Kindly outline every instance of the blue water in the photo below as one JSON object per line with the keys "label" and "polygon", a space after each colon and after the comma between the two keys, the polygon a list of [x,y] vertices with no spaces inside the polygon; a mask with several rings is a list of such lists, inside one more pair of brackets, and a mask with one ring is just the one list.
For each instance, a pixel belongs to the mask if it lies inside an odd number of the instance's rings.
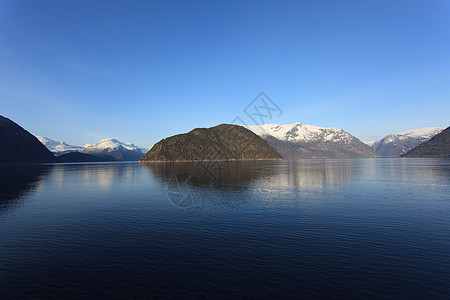
{"label": "blue water", "polygon": [[450,299],[450,159],[388,159],[271,161],[265,162],[142,165],[137,163],[60,164],[35,166],[0,165],[0,299],[19,298],[193,298],[260,298],[409,299]]}

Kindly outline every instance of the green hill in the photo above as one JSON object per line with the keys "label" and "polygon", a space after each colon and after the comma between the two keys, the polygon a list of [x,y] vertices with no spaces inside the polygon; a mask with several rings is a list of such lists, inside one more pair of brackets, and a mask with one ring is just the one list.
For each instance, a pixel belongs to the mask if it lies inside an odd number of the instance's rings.
{"label": "green hill", "polygon": [[281,159],[281,155],[260,137],[242,126],[226,124],[222,124],[217,126],[209,128],[197,128],[185,134],[176,135],[162,140],[156,144],[141,158],[140,162],[163,161],[224,161]]}

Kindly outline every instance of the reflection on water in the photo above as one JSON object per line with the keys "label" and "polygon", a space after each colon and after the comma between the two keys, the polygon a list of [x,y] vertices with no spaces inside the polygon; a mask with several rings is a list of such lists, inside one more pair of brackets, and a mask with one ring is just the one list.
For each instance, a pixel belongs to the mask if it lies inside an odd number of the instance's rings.
{"label": "reflection on water", "polygon": [[311,206],[318,201],[337,202],[345,202],[335,195],[345,195],[346,189],[351,188],[355,191],[364,189],[370,193],[379,195],[395,184],[410,185],[408,191],[423,192],[421,183],[428,181],[445,180],[450,181],[450,171],[447,160],[419,159],[398,159],[325,159],[282,161],[201,162],[183,163],[156,163],[150,164],[128,163],[101,163],[59,164],[35,166],[13,165],[2,165],[0,169],[1,182],[0,203],[3,208],[9,206],[21,198],[34,193],[44,186],[59,190],[62,199],[75,192],[88,194],[97,191],[104,193],[118,192],[133,185],[139,188],[140,184],[149,185],[159,182],[157,186],[162,189],[169,202],[179,207],[202,207],[210,205],[229,206],[262,204],[266,206]]}
{"label": "reflection on water", "polygon": [[354,167],[355,163],[348,160],[318,160],[276,161],[254,161],[232,162],[203,162],[181,163],[162,163],[144,164],[148,168],[162,180],[170,182],[174,181],[188,184],[194,187],[213,187],[219,189],[246,189],[252,182],[263,185],[267,188],[296,188],[300,190],[307,188],[323,188],[327,186],[342,184],[350,178],[358,175],[359,169]]}
{"label": "reflection on water", "polygon": [[49,181],[50,180],[61,188],[66,184],[80,183],[87,188],[94,188],[106,191],[111,189],[116,184],[119,182],[131,182],[140,175],[140,171],[136,163],[91,163],[79,164],[73,163],[75,164],[58,164],[52,165]]}
{"label": "reflection on water", "polygon": [[252,161],[230,162],[202,162],[180,163],[159,163],[143,164],[154,174],[167,185],[167,195],[170,201],[177,206],[183,207],[198,206],[213,204],[227,205],[240,203],[257,202],[271,205],[288,204],[283,198],[289,197],[292,205],[292,193],[301,194],[303,199],[309,193],[316,193],[330,188],[334,185],[341,186],[352,177],[358,176],[359,169],[354,167],[351,161],[345,160],[300,160],[298,161]]}
{"label": "reflection on water", "polygon": [[382,159],[269,161],[221,163],[144,164],[132,163],[59,164],[27,167],[12,165],[0,167],[0,299],[97,298],[222,298],[325,299],[331,298],[348,299],[390,298],[395,299],[448,299],[450,294],[448,282],[450,266],[448,246],[450,242],[450,159],[403,159]]}
{"label": "reflection on water", "polygon": [[33,194],[45,178],[48,172],[49,167],[40,165],[0,164],[0,212],[6,209],[11,208],[20,203],[20,200],[25,199],[27,195]]}
{"label": "reflection on water", "polygon": [[214,161],[206,162],[201,162],[154,163],[147,163],[143,165],[147,168],[167,186],[166,194],[170,202],[179,207],[201,206],[214,204],[217,205],[233,205],[238,201],[249,201],[249,188],[252,182],[262,175],[260,168],[262,164],[256,161],[227,162],[219,161]]}
{"label": "reflection on water", "polygon": [[360,191],[362,199],[370,199],[371,195],[388,193],[390,188],[394,188],[396,184],[401,184],[410,191],[423,192],[419,190],[423,181],[435,181],[444,178],[450,179],[448,162],[440,160],[411,160],[396,158],[392,159],[329,159],[268,161],[220,162],[165,163],[144,164],[167,188],[166,193],[170,202],[180,207],[201,207],[207,205],[217,205],[228,206],[241,205],[250,203],[268,206],[310,206],[319,201],[341,205],[348,200],[344,198],[347,190]]}
{"label": "reflection on water", "polygon": [[300,190],[311,189],[323,189],[335,185],[343,185],[348,179],[358,175],[359,170],[357,168],[353,168],[354,163],[348,160],[318,160],[297,160],[287,161],[281,164],[278,164],[275,170],[271,176],[261,180],[260,184],[264,186],[278,189],[291,188]]}
{"label": "reflection on water", "polygon": [[26,199],[28,199],[38,194],[41,190],[48,191],[58,192],[62,201],[66,197],[72,197],[77,194],[88,193],[99,191],[106,193],[111,191],[113,187],[128,186],[135,183],[138,178],[142,178],[142,169],[140,165],[136,163],[68,163],[66,164],[0,164],[0,213],[16,207]]}
{"label": "reflection on water", "polygon": [[377,176],[381,177],[388,175],[390,180],[407,180],[413,178],[420,178],[420,181],[427,180],[446,179],[450,180],[450,170],[448,167],[450,161],[443,159],[436,159],[432,158],[424,159],[408,159],[388,158],[390,159],[377,160],[372,163],[371,168],[372,172],[376,172]]}
{"label": "reflection on water", "polygon": [[188,162],[166,163],[147,163],[143,165],[148,168],[163,181],[185,183],[197,188],[206,187],[213,187],[219,189],[241,189],[245,188],[245,184],[257,178],[259,176],[257,167],[261,165],[260,162],[251,161],[235,162],[212,161],[210,162]]}

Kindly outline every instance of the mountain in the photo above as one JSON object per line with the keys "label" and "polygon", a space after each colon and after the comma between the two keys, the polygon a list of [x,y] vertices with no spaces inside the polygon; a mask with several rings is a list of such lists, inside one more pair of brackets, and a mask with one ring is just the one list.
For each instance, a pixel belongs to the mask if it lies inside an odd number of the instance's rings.
{"label": "mountain", "polygon": [[63,141],[56,141],[49,138],[48,137],[36,136],[37,139],[52,152],[57,155],[58,155],[71,152],[79,151],[83,149],[83,147],[70,145]]}
{"label": "mountain", "polygon": [[425,127],[427,128],[415,129],[406,131],[398,133],[389,134],[380,140],[373,142],[372,146],[380,155],[385,156],[398,156],[405,153],[424,142],[427,141],[444,130],[444,127]]}
{"label": "mountain", "polygon": [[377,157],[378,155],[373,149],[342,129],[320,127],[311,125],[303,125],[298,123],[284,125],[274,124],[269,124],[250,126],[244,126],[263,138],[273,147],[286,159],[309,158],[347,158],[370,157]]}
{"label": "mountain", "polygon": [[403,157],[439,157],[450,158],[450,127],[448,127],[441,132],[430,139],[417,146],[402,156]]}
{"label": "mountain", "polygon": [[194,129],[188,133],[176,135],[162,140],[156,144],[142,157],[141,162],[162,161],[224,161],[247,160],[281,159],[280,154],[261,138],[242,126],[225,124],[223,124],[209,128],[198,128]]}
{"label": "mountain", "polygon": [[138,161],[144,154],[142,148],[138,147],[131,143],[123,143],[114,138],[102,139],[99,143],[93,145],[89,144],[85,145],[84,148],[79,152],[87,154],[105,156],[105,155],[113,157],[115,160],[126,161]]}
{"label": "mountain", "polygon": [[55,161],[55,156],[34,136],[17,124],[11,120],[0,115],[0,162],[50,162]]}
{"label": "mountain", "polygon": [[36,136],[48,149],[56,155],[59,156],[76,152],[85,154],[87,155],[82,155],[72,154],[64,157],[59,161],[64,161],[68,159],[72,161],[84,161],[83,158],[88,159],[87,161],[138,161],[148,150],[147,148],[139,147],[131,143],[124,143],[112,138],[100,140],[100,142],[96,144],[87,144],[83,147],[70,145],[63,141],[56,141],[46,137]]}

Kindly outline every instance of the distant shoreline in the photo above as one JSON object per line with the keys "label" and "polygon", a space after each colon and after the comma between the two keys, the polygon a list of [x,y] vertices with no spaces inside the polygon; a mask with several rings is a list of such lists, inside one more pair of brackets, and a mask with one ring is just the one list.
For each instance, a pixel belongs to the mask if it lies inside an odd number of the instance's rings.
{"label": "distant shoreline", "polygon": [[283,160],[283,158],[267,158],[263,159],[228,159],[200,160],[153,160],[137,161],[140,163],[162,163],[181,162],[230,162],[249,161],[266,161],[279,160]]}

